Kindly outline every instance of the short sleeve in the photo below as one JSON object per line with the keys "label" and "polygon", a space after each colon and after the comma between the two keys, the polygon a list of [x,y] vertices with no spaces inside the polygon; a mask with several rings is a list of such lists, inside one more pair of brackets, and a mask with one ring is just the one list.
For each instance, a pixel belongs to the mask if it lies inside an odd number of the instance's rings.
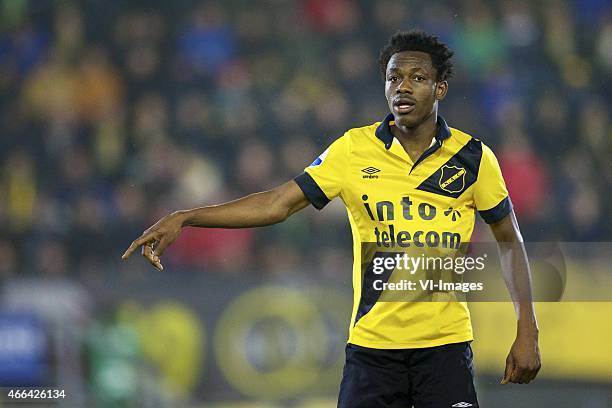
{"label": "short sleeve", "polygon": [[489,147],[483,144],[482,147],[482,156],[479,168],[478,176],[474,190],[474,200],[476,208],[483,219],[489,224],[495,223],[501,220],[511,212],[512,206],[499,164],[495,156]]}
{"label": "short sleeve", "polygon": [[314,160],[312,164],[305,169],[303,173],[296,177],[295,181],[315,208],[321,209],[334,198],[340,194],[346,169],[348,164],[348,137],[345,135],[335,141],[318,157]]}

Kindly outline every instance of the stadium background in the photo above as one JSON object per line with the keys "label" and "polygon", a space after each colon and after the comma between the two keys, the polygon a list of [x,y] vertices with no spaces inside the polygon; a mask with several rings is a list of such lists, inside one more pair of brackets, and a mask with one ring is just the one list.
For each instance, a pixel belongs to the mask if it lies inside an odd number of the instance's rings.
{"label": "stadium background", "polygon": [[[450,124],[483,139],[498,155],[526,240],[533,242],[578,242],[578,248],[599,247],[598,251],[578,250],[566,261],[590,279],[585,291],[610,288],[610,205],[612,129],[610,122],[612,55],[612,5],[605,0],[561,1],[391,1],[311,0],[289,1],[92,1],[8,0],[0,2],[0,385],[57,385],[68,393],[62,406],[137,407],[334,407],[350,306],[350,236],[342,205],[336,202],[320,213],[309,208],[280,226],[250,230],[187,230],[167,253],[162,274],[137,257],[123,264],[119,256],[145,227],[171,210],[220,202],[274,186],[297,175],[343,130],[379,121],[387,111],[376,61],[379,49],[394,30],[418,27],[437,34],[455,50],[456,74],[440,110]],[[544,369],[532,386],[497,386],[515,330],[510,303],[473,304],[478,385],[484,407],[612,407],[612,363],[609,301],[538,304]],[[474,236],[486,241],[487,229],[479,223]]]}

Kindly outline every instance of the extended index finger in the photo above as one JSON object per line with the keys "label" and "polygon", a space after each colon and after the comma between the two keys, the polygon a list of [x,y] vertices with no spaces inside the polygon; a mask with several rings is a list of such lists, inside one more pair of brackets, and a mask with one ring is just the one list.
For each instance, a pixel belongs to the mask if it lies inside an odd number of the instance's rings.
{"label": "extended index finger", "polygon": [[146,243],[150,241],[154,238],[152,234],[148,233],[145,233],[140,237],[133,241],[131,244],[122,256],[122,259],[127,259],[132,254],[135,249]]}

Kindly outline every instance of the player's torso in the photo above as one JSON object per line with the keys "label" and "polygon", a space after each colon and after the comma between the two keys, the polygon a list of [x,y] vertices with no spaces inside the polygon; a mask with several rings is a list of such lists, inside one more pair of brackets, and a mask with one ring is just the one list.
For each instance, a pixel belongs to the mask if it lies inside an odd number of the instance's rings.
{"label": "player's torso", "polygon": [[386,348],[403,347],[428,347],[451,342],[470,340],[472,335],[468,309],[461,303],[446,304],[442,302],[377,302],[364,313],[364,299],[373,296],[364,285],[364,266],[374,251],[391,251],[417,254],[434,253],[438,250],[457,249],[460,244],[469,241],[475,221],[475,211],[471,187],[477,176],[479,155],[471,137],[460,132],[453,131],[452,135],[430,154],[415,165],[397,141],[388,150],[371,134],[355,134],[351,143],[350,161],[348,161],[341,196],[348,210],[355,243],[354,279],[355,303],[349,342],[368,347]]}

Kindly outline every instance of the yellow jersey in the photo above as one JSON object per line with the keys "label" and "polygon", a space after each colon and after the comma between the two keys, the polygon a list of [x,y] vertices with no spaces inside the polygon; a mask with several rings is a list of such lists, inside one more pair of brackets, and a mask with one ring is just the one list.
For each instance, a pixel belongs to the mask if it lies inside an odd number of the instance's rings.
{"label": "yellow jersey", "polygon": [[381,250],[395,249],[422,252],[437,248],[457,249],[461,245],[469,242],[474,226],[476,210],[487,223],[495,223],[511,213],[511,204],[499,165],[492,151],[479,140],[457,129],[449,128],[442,117],[437,117],[437,131],[431,146],[414,163],[391,131],[394,117],[390,114],[382,121],[368,126],[351,129],[335,141],[295,180],[307,198],[317,209],[321,209],[331,200],[339,196],[346,207],[352,232],[354,257],[353,270],[354,303],[349,332],[348,342],[360,346],[383,349],[420,348],[473,340],[469,311],[466,303],[452,298],[439,297],[434,301],[384,301],[380,291],[372,290],[371,253]]}

